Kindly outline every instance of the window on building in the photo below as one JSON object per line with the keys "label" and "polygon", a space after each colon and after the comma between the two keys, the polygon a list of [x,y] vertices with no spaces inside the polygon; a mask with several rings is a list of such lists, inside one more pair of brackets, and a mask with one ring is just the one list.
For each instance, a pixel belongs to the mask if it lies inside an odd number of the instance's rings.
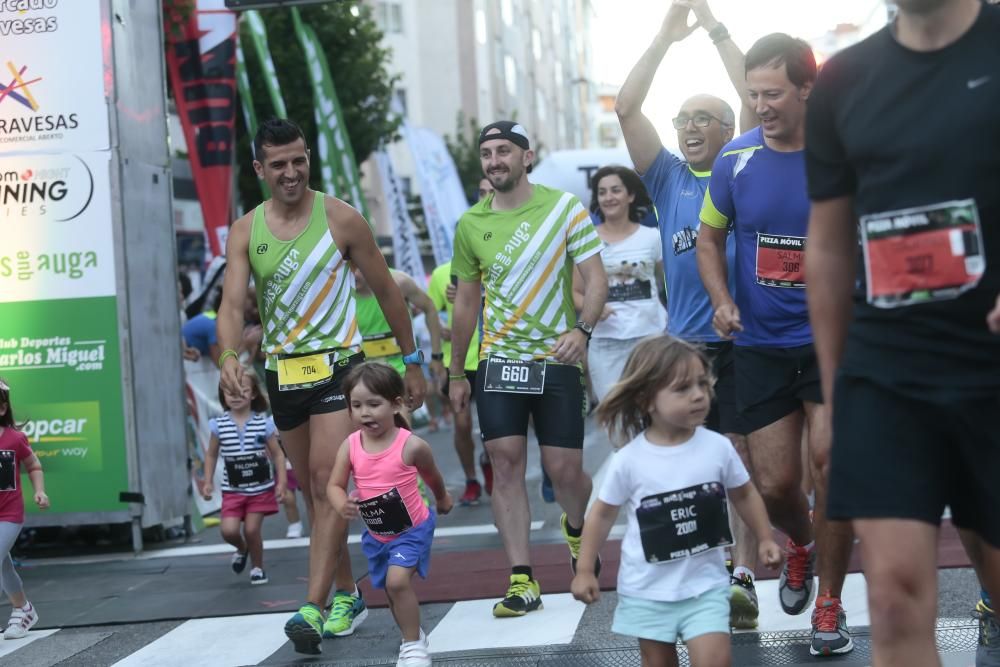
{"label": "window on building", "polygon": [[534,57],[536,61],[541,61],[542,57],[541,34],[537,28],[532,31],[532,49]]}
{"label": "window on building", "polygon": [[375,18],[377,23],[382,31],[387,34],[403,34],[403,24],[402,3],[397,1],[384,0],[377,2],[375,9]]}
{"label": "window on building", "polygon": [[608,148],[614,148],[618,146],[621,135],[620,127],[618,123],[606,122],[599,125],[599,143],[601,147]]}
{"label": "window on building", "polygon": [[395,92],[396,99],[399,105],[400,110],[404,116],[408,116],[408,107],[407,94],[406,90],[402,88],[398,88]]}
{"label": "window on building", "polygon": [[535,99],[537,120],[540,122],[544,122],[547,120],[548,106],[544,95],[540,92],[536,92]]}
{"label": "window on building", "polygon": [[477,9],[475,15],[475,34],[477,42],[481,45],[485,45],[487,42],[487,28],[485,11],[481,9]]}
{"label": "window on building", "polygon": [[508,93],[511,97],[518,97],[518,77],[516,64],[514,58],[508,54],[504,56],[504,75],[506,86]]}
{"label": "window on building", "polygon": [[505,25],[509,27],[513,25],[513,5],[512,0],[501,0],[501,16]]}
{"label": "window on building", "polygon": [[560,36],[561,38],[562,16],[558,9],[553,11],[552,18],[552,27],[553,41],[558,43]]}

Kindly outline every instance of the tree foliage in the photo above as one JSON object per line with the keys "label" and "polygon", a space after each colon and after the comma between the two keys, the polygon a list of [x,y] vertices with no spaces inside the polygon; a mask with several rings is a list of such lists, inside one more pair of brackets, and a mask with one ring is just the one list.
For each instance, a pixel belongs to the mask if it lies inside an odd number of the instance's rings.
{"label": "tree foliage", "polygon": [[[351,2],[337,2],[299,8],[303,21],[312,27],[324,49],[342,110],[345,126],[355,157],[360,165],[380,143],[395,141],[401,119],[390,113],[390,104],[399,75],[391,75],[388,70],[390,51],[381,45],[383,34],[375,22],[369,5]],[[289,117],[301,126],[314,153],[310,187],[321,189],[316,150],[317,143],[312,89],[305,63],[305,58],[296,35],[290,11],[277,8],[259,11],[267,30],[272,56]],[[239,192],[245,211],[260,201],[260,189],[253,171],[250,147],[252,136],[245,127],[242,114],[237,115],[237,159],[239,167]],[[257,118],[262,120],[274,115],[262,73],[263,69],[251,44],[248,28],[241,21],[243,49]]]}
{"label": "tree foliage", "polygon": [[479,182],[484,177],[479,155],[478,139],[480,128],[478,120],[474,117],[469,118],[467,122],[464,113],[460,111],[457,115],[455,136],[451,137],[446,134],[444,138],[446,146],[455,164],[465,193],[471,204],[476,201]]}

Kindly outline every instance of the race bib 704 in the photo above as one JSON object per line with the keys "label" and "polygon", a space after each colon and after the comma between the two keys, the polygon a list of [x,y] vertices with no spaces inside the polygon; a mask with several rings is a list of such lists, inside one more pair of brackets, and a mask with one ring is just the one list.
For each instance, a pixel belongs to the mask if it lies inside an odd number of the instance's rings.
{"label": "race bib 704", "polygon": [[986,268],[981,229],[977,206],[972,198],[919,207],[866,215],[860,221],[868,303],[879,308],[892,308],[955,298],[978,284]]}
{"label": "race bib 704", "polygon": [[330,363],[330,353],[325,352],[316,354],[278,358],[277,365],[279,391],[283,391],[312,388],[324,384],[332,379],[333,373]]}

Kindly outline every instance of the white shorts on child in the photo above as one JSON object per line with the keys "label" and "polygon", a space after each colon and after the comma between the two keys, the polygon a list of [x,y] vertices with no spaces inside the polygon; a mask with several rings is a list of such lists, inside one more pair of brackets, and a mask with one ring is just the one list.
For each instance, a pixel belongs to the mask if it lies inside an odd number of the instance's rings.
{"label": "white shorts on child", "polygon": [[619,594],[611,631],[619,634],[674,644],[680,637],[686,641],[707,633],[730,633],[730,615],[729,586],[722,586],[708,591],[696,597],[672,602],[649,600]]}

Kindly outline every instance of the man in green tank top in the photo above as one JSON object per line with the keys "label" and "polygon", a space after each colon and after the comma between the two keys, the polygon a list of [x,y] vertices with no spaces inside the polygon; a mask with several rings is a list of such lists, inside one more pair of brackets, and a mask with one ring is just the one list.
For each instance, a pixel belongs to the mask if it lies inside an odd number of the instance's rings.
{"label": "man in green tank top", "polygon": [[[353,429],[340,383],[351,367],[363,360],[349,261],[362,273],[377,299],[404,356],[408,407],[415,410],[423,401],[426,387],[406,305],[364,218],[347,203],[308,188],[310,156],[302,131],[289,120],[271,119],[260,124],[253,143],[255,172],[268,184],[273,197],[234,222],[229,232],[223,302],[217,320],[222,385],[227,391],[240,392],[243,370],[236,356],[243,326],[243,304],[252,272],[263,329],[262,347],[267,354],[265,375],[275,423],[306,500],[311,526],[307,603],[286,623],[285,632],[299,653],[319,654],[323,637],[350,635],[368,613],[356,587],[346,551],[347,523],[332,509],[325,492],[338,449]],[[328,615],[324,620],[323,610],[334,582],[337,588]]]}
{"label": "man in green tank top", "polygon": [[[354,268],[355,286],[355,297],[359,327],[362,337],[362,348],[367,360],[379,360],[392,366],[403,375],[405,370],[399,345],[375,296],[360,270]],[[424,314],[430,335],[432,355],[429,367],[438,385],[446,380],[446,371],[443,362],[441,323],[435,306],[428,295],[416,283],[413,278],[404,272],[393,269],[390,273],[408,306]]]}
{"label": "man in green tank top", "polygon": [[[492,609],[495,617],[522,616],[541,607],[540,587],[531,570],[529,545],[530,511],[524,479],[528,420],[530,416],[541,448],[542,465],[552,479],[557,500],[564,510],[560,523],[571,554],[571,565],[576,570],[586,507],[593,484],[582,468],[582,455],[586,407],[581,364],[592,329],[603,309],[607,294],[607,279],[600,255],[602,244],[585,209],[574,195],[530,183],[527,178],[534,157],[526,130],[519,124],[504,120],[485,127],[479,138],[481,165],[496,191],[465,212],[457,226],[452,271],[459,279],[453,317],[450,399],[456,413],[466,408],[471,390],[464,371],[464,360],[479,311],[481,285],[486,287],[480,360],[476,378],[479,424],[493,465],[494,479],[492,502],[495,518],[512,570],[507,595]],[[573,267],[578,267],[584,282],[584,304],[578,317],[571,294]],[[600,562],[579,565],[597,571]]]}

